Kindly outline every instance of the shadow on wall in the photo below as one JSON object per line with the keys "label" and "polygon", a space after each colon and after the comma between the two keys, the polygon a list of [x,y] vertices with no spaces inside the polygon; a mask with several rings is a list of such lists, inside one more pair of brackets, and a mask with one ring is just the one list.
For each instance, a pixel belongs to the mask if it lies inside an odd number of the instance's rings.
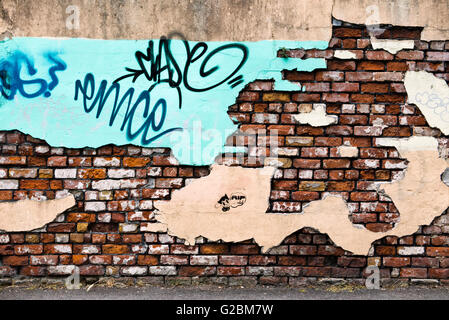
{"label": "shadow on wall", "polygon": [[449,169],[448,167],[442,175],[442,179],[443,183],[447,185],[448,187],[449,185]]}

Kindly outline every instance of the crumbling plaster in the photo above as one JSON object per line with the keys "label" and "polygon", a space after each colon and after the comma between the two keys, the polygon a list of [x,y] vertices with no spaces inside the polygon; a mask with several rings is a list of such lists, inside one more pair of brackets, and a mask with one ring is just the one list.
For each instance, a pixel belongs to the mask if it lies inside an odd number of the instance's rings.
{"label": "crumbling plaster", "polygon": [[74,206],[76,202],[73,195],[71,195],[61,199],[38,201],[28,199],[10,202],[0,202],[0,230],[4,230],[10,232],[28,231],[40,228],[52,221],[60,214],[66,210]]}
{"label": "crumbling plaster", "polygon": [[[190,40],[207,41],[251,41],[275,39],[288,40],[329,40],[331,36],[332,22],[331,17],[349,22],[363,24],[387,24],[424,27],[423,40],[449,39],[449,0],[402,0],[398,1],[380,0],[282,0],[276,1],[254,0],[235,1],[221,0],[139,0],[129,1],[119,0],[92,1],[80,0],[43,0],[39,1],[27,0],[3,0],[0,4],[0,32],[3,36],[68,37],[111,39],[153,39],[176,32],[181,34]],[[75,13],[74,7],[79,9],[79,28],[67,28],[67,23]]]}

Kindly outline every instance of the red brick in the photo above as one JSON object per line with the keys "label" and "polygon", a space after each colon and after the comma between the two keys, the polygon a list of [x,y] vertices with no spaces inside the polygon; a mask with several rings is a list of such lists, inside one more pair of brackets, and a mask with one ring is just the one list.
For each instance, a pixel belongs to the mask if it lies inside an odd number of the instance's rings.
{"label": "red brick", "polygon": [[351,28],[343,27],[334,27],[333,30],[333,35],[334,37],[343,38],[347,37],[352,38],[358,38],[362,36],[362,29]]}
{"label": "red brick", "polygon": [[332,126],[327,126],[326,129],[326,134],[331,135],[341,135],[345,136],[348,135],[352,135],[353,131],[353,128],[349,126],[343,126],[345,125],[338,126],[340,125],[336,125]]}
{"label": "red brick", "polygon": [[79,267],[80,275],[85,276],[104,275],[105,271],[105,269],[103,266],[97,265],[83,265]]}
{"label": "red brick", "polygon": [[427,276],[427,269],[423,268],[402,268],[400,271],[400,277],[409,278],[426,278]]}
{"label": "red brick", "polygon": [[421,267],[438,267],[438,260],[437,258],[419,257],[412,257],[412,261],[411,264],[412,266]]}
{"label": "red brick", "polygon": [[426,254],[430,256],[449,256],[449,247],[427,247],[426,250]]}
{"label": "red brick", "polygon": [[28,265],[28,256],[4,256],[2,259],[2,261],[4,265],[15,266],[23,266]]}
{"label": "red brick", "polygon": [[349,94],[345,93],[324,93],[323,96],[323,101],[330,102],[349,102]]}
{"label": "red brick", "polygon": [[52,223],[47,226],[47,231],[50,232],[74,232],[76,227],[76,224],[74,223]]}
{"label": "red brick", "polygon": [[94,214],[82,213],[69,213],[67,216],[67,221],[70,222],[95,222],[95,220],[96,216]]}
{"label": "red brick", "polygon": [[354,190],[355,184],[353,181],[349,181],[339,182],[330,181],[328,182],[327,183],[327,191],[350,191]]}
{"label": "red brick", "polygon": [[292,193],[292,199],[298,201],[309,201],[318,200],[320,197],[318,192],[299,191],[297,191]]}
{"label": "red brick", "polygon": [[150,163],[151,159],[149,158],[138,158],[126,157],[124,158],[123,159],[123,166],[126,167],[144,167]]}
{"label": "red brick", "polygon": [[372,60],[393,60],[393,58],[394,56],[388,52],[383,50],[378,50],[374,51],[366,51],[365,54],[367,59]]}
{"label": "red brick", "polygon": [[221,265],[225,265],[229,266],[234,265],[247,265],[248,263],[248,257],[246,256],[228,255],[230,256],[219,256],[219,262]]}
{"label": "red brick", "polygon": [[387,267],[401,267],[410,265],[410,258],[402,257],[384,257],[383,260],[383,265]]}
{"label": "red brick", "polygon": [[316,169],[321,167],[321,163],[320,160],[312,159],[294,159],[293,164],[295,168],[310,169]]}
{"label": "red brick", "polygon": [[318,255],[329,255],[340,256],[344,254],[344,250],[335,246],[329,245],[321,245],[319,246],[318,247]]}
{"label": "red brick", "polygon": [[103,253],[106,254],[125,254],[129,252],[129,249],[127,245],[118,245],[106,244],[102,246]]}
{"label": "red brick", "polygon": [[49,181],[47,180],[20,180],[20,188],[23,189],[33,189],[42,190],[49,189],[50,187]]}
{"label": "red brick", "polygon": [[15,245],[14,248],[14,253],[17,255],[22,255],[37,254],[41,254],[43,251],[43,246],[40,244],[32,244],[34,245],[29,244],[27,245]]}
{"label": "red brick", "polygon": [[106,177],[106,169],[79,169],[78,172],[78,178],[85,179],[105,179]]}
{"label": "red brick", "polygon": [[286,80],[295,81],[306,81],[315,80],[315,76],[313,73],[309,72],[302,72],[294,70],[287,70],[289,71],[285,71],[285,78]]}
{"label": "red brick", "polygon": [[249,256],[249,264],[252,265],[264,265],[264,266],[268,265],[272,265],[276,263],[276,256],[256,255],[254,256]]}
{"label": "red brick", "polygon": [[237,101],[258,101],[260,96],[258,92],[242,91],[239,95],[237,99]]}
{"label": "red brick", "polygon": [[316,137],[315,140],[315,146],[340,146],[342,142],[342,138],[338,137]]}
{"label": "red brick", "polygon": [[307,264],[307,258],[303,256],[280,256],[279,259],[279,265],[283,265],[292,266],[302,265],[302,266]]}
{"label": "red brick", "polygon": [[388,62],[387,65],[387,71],[399,71],[403,72],[408,70],[409,68],[407,64],[408,63],[403,62],[399,62],[396,61],[392,62]]}
{"label": "red brick", "polygon": [[384,62],[376,61],[360,61],[358,65],[358,70],[373,71],[383,71],[385,68],[385,64]]}
{"label": "red brick", "polygon": [[30,266],[25,266],[21,268],[20,273],[21,275],[30,276],[45,276],[46,267]]}
{"label": "red brick", "polygon": [[51,167],[62,167],[67,166],[67,157],[65,156],[52,156],[54,157],[49,157],[47,161],[47,165]]}
{"label": "red brick", "polygon": [[[47,162],[46,158],[40,157],[28,157],[28,166],[46,166]],[[1,161],[0,159],[0,163],[1,165]]]}
{"label": "red brick", "polygon": [[[343,81],[344,79],[344,72],[340,71],[317,71],[316,74],[315,80],[318,81],[333,81],[331,82],[338,81]],[[329,68],[328,68],[328,70],[333,70]]]}
{"label": "red brick", "polygon": [[288,93],[275,92],[271,92],[269,93],[263,93],[263,95],[262,100],[264,101],[275,102],[273,101],[280,102],[289,102],[290,100],[290,94]]}
{"label": "red brick", "polygon": [[305,91],[312,92],[327,92],[330,90],[330,86],[329,83],[325,82],[306,83],[302,82],[303,87],[304,85]]}
{"label": "red brick", "polygon": [[427,51],[426,54],[426,60],[435,61],[449,61],[449,52],[428,51]]}
{"label": "red brick", "polygon": [[361,89],[362,92],[377,93],[384,93],[388,92],[389,88],[389,84],[381,83],[364,83],[366,84],[362,84]]}
{"label": "red brick", "polygon": [[349,125],[355,125],[355,124],[359,125],[363,125],[368,123],[368,117],[365,115],[340,115],[339,120],[340,118],[340,124]]}
{"label": "red brick", "polygon": [[424,54],[422,51],[410,50],[402,50],[396,54],[396,56],[398,59],[411,60],[423,60],[424,56]]}
{"label": "red brick", "polygon": [[323,160],[323,167],[326,168],[349,168],[350,164],[350,160],[346,159],[327,159]]}
{"label": "red brick", "polygon": [[346,71],[351,71],[356,70],[356,63],[353,61],[346,61],[338,60],[334,60],[332,61],[328,61],[327,68],[329,70],[337,70],[337,72]]}
{"label": "red brick", "polygon": [[385,256],[391,256],[395,255],[396,251],[396,248],[393,246],[377,246],[375,249],[376,255]]}
{"label": "red brick", "polygon": [[308,245],[291,245],[290,248],[290,253],[294,255],[315,255],[317,252],[317,248],[316,246]]}
{"label": "red brick", "polygon": [[25,165],[26,163],[26,157],[16,156],[0,156],[0,165]]}
{"label": "red brick", "polygon": [[316,94],[300,93],[294,93],[296,94],[292,94],[292,100],[298,102],[318,102],[322,99],[321,98],[320,94]]}
{"label": "red brick", "polygon": [[[179,276],[186,276],[190,277],[203,276],[208,276],[215,275],[217,271],[216,267],[204,266],[181,266],[179,269]],[[225,269],[221,271],[221,274],[226,275],[231,275],[227,273],[231,273],[235,272],[237,276],[240,273],[236,271],[238,270],[231,270]],[[243,273],[244,275],[244,270]]]}
{"label": "red brick", "polygon": [[139,255],[138,258],[138,265],[158,265],[159,262],[157,256],[147,255]]}
{"label": "red brick", "polygon": [[203,254],[224,254],[229,253],[229,249],[228,245],[224,244],[202,244],[200,247],[200,253]]}
{"label": "red brick", "polygon": [[69,157],[68,159],[68,163],[70,167],[87,167],[92,166],[92,158],[90,157]]}
{"label": "red brick", "polygon": [[[241,276],[245,274],[245,268],[243,267],[218,267],[217,270],[217,275],[226,276]],[[189,267],[192,268],[212,268],[210,267]]]}
{"label": "red brick", "polygon": [[332,91],[341,92],[355,92],[359,91],[359,84],[357,83],[352,83],[346,82],[342,83],[334,82],[336,83],[332,83]]}
{"label": "red brick", "polygon": [[374,78],[374,76],[372,72],[346,72],[345,76],[345,80],[348,81],[353,81],[357,82],[362,81],[372,81]]}
{"label": "red brick", "polygon": [[296,190],[298,185],[298,181],[296,180],[275,180],[273,183],[273,189],[276,190]]}
{"label": "red brick", "polygon": [[269,127],[268,125],[268,130],[271,132],[275,130],[277,131],[278,135],[293,135],[294,133],[295,126],[293,125],[270,125]]}

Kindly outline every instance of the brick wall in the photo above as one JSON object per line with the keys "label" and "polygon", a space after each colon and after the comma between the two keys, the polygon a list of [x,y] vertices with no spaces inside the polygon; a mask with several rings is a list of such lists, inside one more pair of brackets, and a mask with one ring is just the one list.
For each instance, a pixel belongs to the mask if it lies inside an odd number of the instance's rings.
{"label": "brick wall", "polygon": [[[18,275],[40,277],[67,276],[78,265],[82,276],[102,277],[107,276],[135,277],[157,283],[174,281],[227,283],[298,284],[322,278],[362,279],[367,265],[378,264],[384,279],[437,279],[443,282],[449,277],[449,221],[447,212],[412,235],[400,238],[389,236],[375,242],[369,256],[355,256],[335,246],[327,236],[309,228],[304,228],[286,238],[280,246],[265,254],[250,240],[239,243],[219,243],[200,238],[194,246],[184,245],[182,240],[163,233],[148,233],[148,225],[154,221],[153,200],[170,199],[172,190],[181,188],[190,180],[209,175],[209,168],[173,165],[169,150],[111,145],[96,149],[51,148],[45,142],[15,131],[0,133],[0,200],[5,201],[25,199],[53,199],[72,193],[76,197],[77,205],[40,230],[22,233],[0,233],[0,276],[13,277]],[[293,59],[315,57],[326,58],[328,68],[311,72],[283,71],[284,78],[302,83],[307,89],[303,92],[275,92],[271,81],[258,81],[248,84],[228,112],[240,125],[240,133],[228,139],[229,144],[248,146],[248,156],[239,158],[231,154],[222,155],[216,162],[252,167],[261,166],[273,150],[266,147],[266,135],[251,135],[251,129],[277,130],[279,135],[276,153],[282,163],[273,176],[269,212],[289,213],[301,210],[304,204],[330,193],[341,194],[350,206],[350,220],[356,224],[362,224],[374,232],[389,230],[401,218],[392,201],[372,190],[373,182],[398,180],[406,167],[406,160],[399,157],[395,148],[373,146],[375,137],[407,137],[414,134],[437,137],[442,148],[449,148],[449,141],[439,130],[430,128],[417,107],[406,104],[407,97],[402,80],[406,70],[424,70],[449,81],[449,41],[420,42],[421,28],[387,27],[379,39],[415,39],[415,49],[401,51],[394,55],[382,50],[373,50],[366,27],[336,23],[328,50],[290,50],[285,53]],[[318,103],[325,103],[327,113],[338,117],[338,123],[325,127],[316,127],[298,124],[292,116]],[[348,141],[359,150],[359,158],[340,158],[335,150]],[[334,58],[335,49],[347,49],[355,53],[357,59],[343,60]],[[382,130],[374,124],[380,118],[387,127]]]}

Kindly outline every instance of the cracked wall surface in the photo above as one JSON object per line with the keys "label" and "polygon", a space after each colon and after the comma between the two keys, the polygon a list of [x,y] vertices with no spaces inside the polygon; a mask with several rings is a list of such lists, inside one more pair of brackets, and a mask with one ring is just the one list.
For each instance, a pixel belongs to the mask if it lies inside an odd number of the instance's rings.
{"label": "cracked wall surface", "polygon": [[[188,1],[173,0],[167,1],[105,1],[101,7],[94,2],[78,1],[56,1],[48,0],[37,2],[30,0],[21,1],[5,0],[1,3],[0,30],[5,35],[43,37],[75,37],[105,39],[153,39],[172,32],[181,32],[188,40],[205,41],[254,41],[271,39],[294,40],[318,40],[329,41],[332,32],[331,17],[358,24],[389,24],[401,26],[424,26],[423,40],[444,40],[449,38],[448,1],[403,0],[394,2],[386,0],[328,0],[306,1],[285,0],[273,2],[257,0],[231,2],[223,0],[215,1],[194,0]],[[79,28],[66,29],[66,22],[73,14],[73,5],[79,9]]]}

